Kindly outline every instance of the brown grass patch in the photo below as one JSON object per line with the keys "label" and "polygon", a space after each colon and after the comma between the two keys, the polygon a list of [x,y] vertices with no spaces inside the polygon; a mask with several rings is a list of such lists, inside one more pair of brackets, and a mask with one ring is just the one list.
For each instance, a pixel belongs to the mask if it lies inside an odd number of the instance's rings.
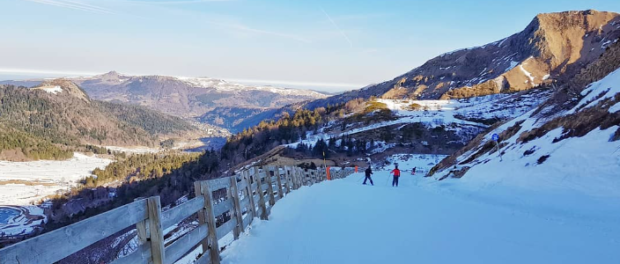
{"label": "brown grass patch", "polygon": [[437,171],[445,169],[456,165],[457,158],[469,151],[481,145],[482,142],[485,137],[485,135],[497,128],[503,124],[502,122],[498,122],[477,136],[472,140],[464,147],[460,149],[444,159],[439,163],[433,167],[425,177],[430,177],[436,173]]}
{"label": "brown grass patch", "polygon": [[608,108],[603,106],[613,105],[612,102],[617,102],[617,100],[606,99],[598,104],[597,106],[584,109],[577,113],[556,118],[546,123],[542,126],[522,133],[517,140],[517,142],[526,143],[530,141],[541,137],[545,135],[550,131],[563,126],[563,133],[561,137],[554,139],[554,143],[567,138],[576,137],[581,137],[593,130],[599,127],[603,130],[616,125],[620,125],[620,113],[609,113]]}
{"label": "brown grass patch", "polygon": [[60,184],[58,183],[50,182],[46,182],[34,180],[21,180],[13,179],[11,180],[2,180],[0,181],[0,185],[18,184],[22,185],[31,186],[39,186],[37,185],[46,186],[55,186]]}

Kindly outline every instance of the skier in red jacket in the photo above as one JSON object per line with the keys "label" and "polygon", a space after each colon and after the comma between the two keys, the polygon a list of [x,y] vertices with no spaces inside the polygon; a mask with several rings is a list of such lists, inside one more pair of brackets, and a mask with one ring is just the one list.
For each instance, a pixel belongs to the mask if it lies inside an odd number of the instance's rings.
{"label": "skier in red jacket", "polygon": [[390,172],[392,175],[393,173],[393,179],[392,186],[394,187],[398,187],[398,180],[400,176],[400,170],[398,168],[398,164],[395,164],[395,169]]}

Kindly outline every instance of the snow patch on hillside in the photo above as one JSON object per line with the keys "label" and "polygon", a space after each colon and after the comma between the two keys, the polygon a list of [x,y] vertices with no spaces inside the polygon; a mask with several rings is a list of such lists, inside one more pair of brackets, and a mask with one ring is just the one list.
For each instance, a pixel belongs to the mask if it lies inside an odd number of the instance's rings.
{"label": "snow patch on hillside", "polygon": [[92,171],[96,168],[104,169],[112,160],[100,158],[95,156],[88,156],[78,153],[74,153],[74,157],[68,160],[58,161],[43,160],[28,162],[18,162],[0,161],[0,205],[26,205],[37,201],[46,196],[54,194],[60,190],[67,189],[77,184],[76,182],[88,176],[92,175]]}
{"label": "snow patch on hillside", "polygon": [[179,77],[178,77],[178,79],[182,80],[194,86],[204,88],[212,88],[220,91],[224,91],[231,92],[244,90],[245,91],[250,90],[265,91],[277,94],[291,96],[308,96],[316,98],[323,98],[327,97],[327,95],[317,92],[309,90],[289,89],[270,86],[250,86],[237,83],[233,83],[218,79],[208,78]]}
{"label": "snow patch on hillside", "polygon": [[61,87],[59,86],[40,86],[42,87],[33,88],[33,89],[45,91],[46,93],[53,94],[57,94],[63,91]]}
{"label": "snow patch on hillside", "polygon": [[[410,100],[378,99],[377,102],[382,103],[396,115],[397,119],[388,121],[383,121],[368,125],[354,127],[352,123],[345,131],[334,133],[325,132],[323,127],[316,134],[308,132],[307,139],[285,145],[295,149],[299,143],[314,145],[320,139],[327,140],[331,137],[338,138],[345,136],[395,125],[404,125],[418,122],[426,125],[431,128],[444,125],[446,130],[453,130],[459,132],[468,131],[474,128],[486,128],[488,125],[463,119],[486,119],[493,118],[506,119],[521,115],[533,109],[549,97],[551,91],[539,90],[521,94],[499,94],[459,100]],[[411,109],[414,105],[417,110]]]}
{"label": "snow patch on hillside", "polygon": [[574,113],[579,109],[593,106],[606,99],[613,98],[616,94],[620,93],[620,69],[609,74],[609,75],[602,79],[589,85],[581,94],[585,96],[580,102],[577,107],[574,108],[570,111],[566,113],[568,114]]}
{"label": "snow patch on hillside", "polygon": [[528,77],[531,83],[534,83],[534,78],[531,73],[526,70],[523,66],[524,65],[519,65],[519,69]]}
{"label": "snow patch on hillside", "polygon": [[152,148],[141,146],[129,147],[109,146],[105,146],[105,148],[111,151],[121,152],[135,154],[139,154],[156,153],[161,151],[164,149],[158,148]]}
{"label": "snow patch on hillside", "polygon": [[[541,126],[552,119],[550,118],[540,119],[533,115],[534,109],[492,131],[485,135],[485,141],[491,141],[491,135],[502,132],[520,122],[521,129],[510,138],[501,140],[503,147],[498,151],[490,151],[470,162],[463,163],[479,150],[475,148],[457,158],[456,169],[471,167],[461,179],[446,178],[446,184],[458,184],[479,196],[499,196],[504,191],[533,193],[523,197],[518,203],[536,203],[550,210],[568,211],[578,208],[583,211],[581,206],[601,200],[620,199],[620,177],[617,177],[620,170],[620,141],[611,141],[612,136],[620,126],[612,126],[604,130],[597,128],[581,137],[570,137],[559,140],[563,135],[564,129],[560,127],[550,131],[540,137],[524,143],[516,141],[522,133]],[[583,93],[584,97],[573,109],[557,115],[566,115],[576,113],[587,107],[593,107],[601,101],[614,96],[620,92],[620,68],[600,81],[591,84]],[[612,213],[605,209],[586,205],[588,216]],[[440,179],[449,174],[453,167],[434,174],[434,179]],[[563,204],[562,200],[569,200],[573,203]]]}
{"label": "snow patch on hillside", "polygon": [[615,105],[609,108],[609,112],[612,113],[614,113],[620,111],[620,103],[616,103]]}

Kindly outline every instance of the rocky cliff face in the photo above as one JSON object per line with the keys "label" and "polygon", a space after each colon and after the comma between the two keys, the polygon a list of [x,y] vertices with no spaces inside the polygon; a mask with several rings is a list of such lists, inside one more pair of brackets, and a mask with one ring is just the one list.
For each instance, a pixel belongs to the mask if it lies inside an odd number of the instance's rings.
{"label": "rocky cliff face", "polygon": [[600,56],[608,45],[616,41],[620,35],[620,16],[615,13],[588,10],[579,12],[574,11],[539,15],[521,32],[496,42],[480,47],[466,49],[448,53],[431,60],[422,66],[394,80],[394,87],[385,93],[383,97],[393,97],[406,96],[427,99],[440,98],[444,99],[469,97],[499,93],[521,91],[558,81],[565,80],[564,76],[571,76]]}
{"label": "rocky cliff face", "polygon": [[435,99],[465,98],[500,93],[522,91],[554,83],[561,84],[600,56],[608,46],[617,41],[620,36],[620,15],[616,13],[587,10],[545,14],[540,14],[522,31],[506,38],[483,46],[464,49],[446,53],[430,60],[421,66],[391,80],[327,99],[330,104],[359,97],[366,98],[374,96],[392,99],[402,98]]}

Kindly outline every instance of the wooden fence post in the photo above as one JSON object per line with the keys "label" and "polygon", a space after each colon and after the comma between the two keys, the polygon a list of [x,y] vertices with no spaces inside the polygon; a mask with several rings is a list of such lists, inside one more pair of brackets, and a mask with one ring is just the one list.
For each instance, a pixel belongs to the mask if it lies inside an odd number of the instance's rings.
{"label": "wooden fence post", "polygon": [[162,220],[161,213],[161,205],[159,196],[158,196],[148,198],[147,202],[149,219],[149,225],[151,244],[151,251],[153,264],[163,264],[165,259],[164,240],[163,235],[164,237],[161,221]]}
{"label": "wooden fence post", "polygon": [[294,167],[293,170],[293,174],[294,188],[295,190],[299,189],[300,186],[299,181],[299,174],[298,167]]}
{"label": "wooden fence post", "polygon": [[303,187],[305,184],[304,179],[303,170],[302,168],[298,168],[298,178],[299,188]]}
{"label": "wooden fence post", "polygon": [[207,250],[211,259],[210,263],[216,264],[220,264],[219,251],[219,247],[217,239],[215,219],[213,212],[212,193],[209,189],[207,181],[201,181],[194,184],[196,195],[198,197],[202,196],[204,200],[204,205],[203,209],[199,212],[199,216],[200,224],[207,224],[208,233],[207,237],[202,242],[203,250],[203,254],[207,254]]}
{"label": "wooden fence post", "polygon": [[267,209],[265,204],[265,200],[264,195],[262,189],[262,182],[259,170],[258,168],[255,168],[255,173],[256,171],[255,177],[256,175],[255,180],[257,187],[257,192],[259,196],[259,207],[261,211],[260,214],[260,219],[263,220],[268,220]]}
{"label": "wooden fence post", "polygon": [[247,171],[243,171],[244,179],[246,183],[246,195],[248,196],[251,214],[251,218],[258,217],[258,215],[256,212],[256,204],[254,200],[254,196],[252,187],[252,183],[250,177],[250,172],[246,170]]}
{"label": "wooden fence post", "polygon": [[291,190],[291,186],[290,188],[291,182],[291,171],[289,166],[285,166],[284,170],[285,172],[286,189],[286,193],[289,194]]}
{"label": "wooden fence post", "polygon": [[[198,210],[199,225],[204,225],[208,222],[207,221],[206,205],[205,205],[204,205],[202,209],[199,212]],[[204,197],[202,193],[201,183],[199,182],[194,182],[194,186],[195,196],[198,197]],[[207,252],[209,249],[209,245],[208,238],[206,238],[201,241],[202,248],[203,250],[203,254],[207,254]],[[205,203],[206,204],[206,200],[205,198]]]}
{"label": "wooden fence post", "polygon": [[315,170],[313,170],[309,173],[311,173],[312,183],[313,185],[317,183],[318,182],[318,178],[317,171]]}
{"label": "wooden fence post", "polygon": [[[280,170],[280,166],[276,167],[275,176],[276,174],[277,183],[278,187],[279,199],[281,199],[285,196],[284,195],[282,184]],[[284,169],[285,173],[287,172]]]}
{"label": "wooden fence post", "polygon": [[304,177],[303,173],[303,169],[302,168],[298,168],[298,180],[299,188],[300,188],[305,185]]}
{"label": "wooden fence post", "polygon": [[297,189],[297,183],[296,176],[297,174],[296,167],[292,167],[290,173],[290,177],[292,185],[292,189],[295,190]]}
{"label": "wooden fence post", "polygon": [[[267,189],[269,196],[269,202],[270,206],[276,205],[275,204],[275,197],[273,188],[272,177],[270,171],[274,168],[272,167],[268,167],[266,171],[265,170],[267,185],[268,183],[268,189]],[[274,174],[275,176],[275,172],[274,170]]]}
{"label": "wooden fence post", "polygon": [[[137,236],[139,240],[139,244],[141,245],[145,244],[148,240],[149,233],[148,230],[148,225],[149,219],[146,219],[136,224]],[[137,198],[133,200],[136,201],[143,199],[144,198]],[[147,203],[147,213],[148,211],[148,201]]]}
{"label": "wooden fence post", "polygon": [[231,176],[230,179],[230,188],[229,192],[233,200],[233,204],[234,212],[237,223],[236,227],[233,232],[234,236],[235,241],[236,240],[240,237],[239,236],[243,231],[243,217],[240,202],[236,176]]}

